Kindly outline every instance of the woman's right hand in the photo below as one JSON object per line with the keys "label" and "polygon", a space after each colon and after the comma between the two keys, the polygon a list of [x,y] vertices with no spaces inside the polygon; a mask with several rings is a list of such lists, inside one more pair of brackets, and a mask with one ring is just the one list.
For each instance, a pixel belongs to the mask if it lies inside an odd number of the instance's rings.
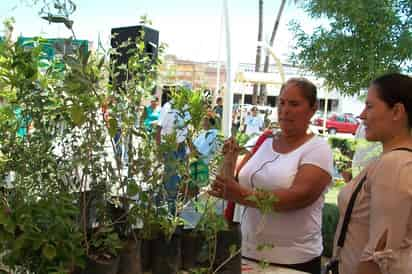
{"label": "woman's right hand", "polygon": [[246,188],[238,183],[234,178],[226,178],[217,174],[215,181],[212,183],[211,188],[208,192],[210,195],[230,201],[232,201],[243,204],[244,202],[244,198],[252,192],[250,189]]}
{"label": "woman's right hand", "polygon": [[240,148],[236,141],[233,137],[231,137],[224,141],[224,143],[222,151],[224,155],[230,154],[234,152],[235,152],[240,149]]}
{"label": "woman's right hand", "polygon": [[229,138],[229,139],[225,141],[223,148],[223,160],[222,165],[220,169],[220,175],[226,178],[230,178],[234,176],[234,173],[237,161],[238,156],[240,151],[240,147],[239,146],[234,138]]}

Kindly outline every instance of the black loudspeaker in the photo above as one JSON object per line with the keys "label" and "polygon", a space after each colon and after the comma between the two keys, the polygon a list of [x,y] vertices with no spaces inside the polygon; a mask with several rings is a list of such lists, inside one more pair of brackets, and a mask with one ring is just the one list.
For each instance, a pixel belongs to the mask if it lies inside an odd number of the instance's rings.
{"label": "black loudspeaker", "polygon": [[[146,26],[138,25],[137,26],[133,26],[116,28],[112,28],[111,33],[111,47],[115,49],[117,53],[111,55],[111,60],[114,65],[114,79],[111,79],[112,83],[115,88],[121,88],[124,84],[127,78],[127,74],[125,70],[119,69],[119,66],[124,65],[128,66],[128,61],[132,53],[129,51],[136,48],[136,43],[135,45],[136,38],[141,36],[141,32],[144,32],[144,36],[141,38],[144,42],[144,54],[150,57],[153,62],[157,57],[159,41],[159,32],[156,30]],[[127,42],[130,40],[131,42],[125,47],[120,45]],[[133,78],[133,75],[128,76]]]}

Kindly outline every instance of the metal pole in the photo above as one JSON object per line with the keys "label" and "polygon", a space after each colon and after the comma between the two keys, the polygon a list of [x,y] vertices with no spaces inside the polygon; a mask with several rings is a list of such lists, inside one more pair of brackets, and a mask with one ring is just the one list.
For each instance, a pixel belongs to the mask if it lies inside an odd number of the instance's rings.
{"label": "metal pole", "polygon": [[[249,83],[248,85],[248,83],[246,83],[246,87],[245,88],[245,84],[243,87],[242,85],[241,94],[241,101],[240,105],[238,109],[240,110],[240,114],[239,119],[241,125],[244,125],[242,124],[243,122],[243,118],[244,114],[243,113],[243,109],[245,97],[246,88],[247,88],[248,88]],[[253,86],[252,87],[253,89]]]}
{"label": "metal pole", "polygon": [[326,124],[328,108],[328,103],[329,91],[328,86],[325,93],[324,104],[324,109],[323,126],[323,135],[328,135],[327,129],[326,128]]}
{"label": "metal pole", "polygon": [[223,33],[224,15],[224,7],[222,7],[221,22],[220,21],[219,31],[218,50],[217,62],[216,81],[216,86],[215,91],[213,94],[213,100],[212,105],[215,105],[219,90],[220,90],[220,78],[221,64],[220,60],[221,56],[222,34]]}
{"label": "metal pole", "polygon": [[225,22],[226,44],[226,53],[227,57],[226,66],[226,88],[224,93],[223,108],[223,116],[222,123],[223,135],[227,138],[231,136],[232,114],[233,102],[232,79],[233,81],[232,68],[231,47],[230,30],[229,17],[229,13],[228,0],[224,0],[224,12]]}

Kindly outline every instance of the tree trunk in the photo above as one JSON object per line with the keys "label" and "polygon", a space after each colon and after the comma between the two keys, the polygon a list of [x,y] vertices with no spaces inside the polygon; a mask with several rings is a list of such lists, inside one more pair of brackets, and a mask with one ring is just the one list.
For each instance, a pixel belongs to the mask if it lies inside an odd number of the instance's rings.
{"label": "tree trunk", "polygon": [[[283,13],[284,7],[286,3],[286,0],[282,0],[276,19],[274,26],[272,30],[271,39],[270,37],[269,46],[273,47],[274,42],[279,25],[281,17]],[[261,84],[260,89],[260,103],[262,104],[266,104],[267,102],[267,93],[266,84]],[[266,74],[269,70],[269,53],[267,53],[265,57],[264,66],[263,70]]]}
{"label": "tree trunk", "polygon": [[[259,0],[259,16],[258,35],[258,42],[262,41],[263,31],[263,0]],[[255,68],[255,72],[259,72],[260,71],[261,61],[261,45],[257,45],[256,59]],[[252,103],[254,105],[256,105],[258,96],[259,86],[258,84],[254,84],[253,88]]]}

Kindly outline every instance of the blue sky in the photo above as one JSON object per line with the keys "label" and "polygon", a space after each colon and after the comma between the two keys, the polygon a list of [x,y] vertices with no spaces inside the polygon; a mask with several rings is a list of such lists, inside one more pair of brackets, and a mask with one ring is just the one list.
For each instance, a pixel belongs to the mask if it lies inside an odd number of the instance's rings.
{"label": "blue sky", "polygon": [[[140,15],[146,14],[153,22],[153,28],[160,30],[160,40],[168,44],[167,53],[175,54],[180,58],[184,59],[202,61],[217,60],[220,52],[220,60],[225,59],[224,35],[220,41],[222,6],[222,0],[79,0],[73,0],[78,8],[71,18],[75,21],[74,28],[77,38],[91,40],[96,44],[99,32],[104,43],[108,44],[111,27],[138,25]],[[258,0],[229,0],[232,46],[233,58],[238,62],[254,62],[256,48],[258,15]],[[61,24],[51,25],[39,18],[37,12],[40,8],[39,4],[34,7],[29,7],[26,2],[34,2],[29,0],[1,0],[0,5],[0,21],[12,16],[16,19],[15,30],[15,35],[32,36],[40,34],[45,37],[69,37],[70,33]],[[275,47],[278,56],[285,60],[288,53],[293,44],[292,35],[289,31],[287,25],[291,19],[299,19],[306,29],[310,30],[315,24],[295,5],[289,0],[278,31]],[[281,0],[266,0],[264,4],[264,35],[268,41]]]}

